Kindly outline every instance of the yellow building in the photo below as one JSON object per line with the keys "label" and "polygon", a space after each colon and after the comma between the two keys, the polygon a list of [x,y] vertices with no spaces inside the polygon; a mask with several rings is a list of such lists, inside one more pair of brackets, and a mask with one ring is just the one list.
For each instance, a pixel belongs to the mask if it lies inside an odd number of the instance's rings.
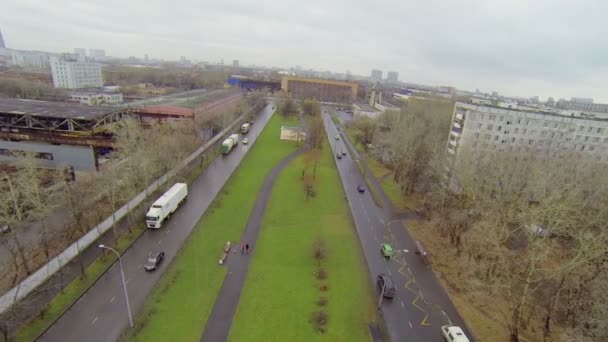
{"label": "yellow building", "polygon": [[166,94],[167,92],[167,88],[165,87],[157,87],[151,83],[140,83],[137,85],[138,91],[138,93],[145,96],[161,96]]}
{"label": "yellow building", "polygon": [[356,99],[358,90],[358,83],[332,80],[299,77],[295,76],[284,76],[281,82],[281,89],[292,94],[295,98],[314,98],[323,102],[337,102],[341,103],[348,102],[352,102]]}

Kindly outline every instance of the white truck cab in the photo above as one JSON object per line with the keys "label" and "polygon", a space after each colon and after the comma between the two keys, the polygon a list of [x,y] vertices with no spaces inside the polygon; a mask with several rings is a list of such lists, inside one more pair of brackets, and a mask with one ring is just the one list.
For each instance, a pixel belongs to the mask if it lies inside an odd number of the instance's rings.
{"label": "white truck cab", "polygon": [[163,222],[184,202],[187,196],[187,184],[183,183],[176,183],[158,199],[151,206],[146,214],[146,226],[149,228],[157,229],[161,227]]}
{"label": "white truck cab", "polygon": [[461,328],[457,326],[453,326],[445,325],[441,327],[442,334],[445,340],[451,342],[470,342],[470,341]]}

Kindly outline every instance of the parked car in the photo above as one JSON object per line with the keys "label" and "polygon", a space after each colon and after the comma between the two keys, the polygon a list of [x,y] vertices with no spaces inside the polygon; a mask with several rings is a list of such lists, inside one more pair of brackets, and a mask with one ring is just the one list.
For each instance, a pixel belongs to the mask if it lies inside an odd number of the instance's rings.
{"label": "parked car", "polygon": [[144,265],[145,270],[148,271],[155,271],[160,265],[164,259],[165,257],[165,253],[161,251],[156,253],[151,253]]}
{"label": "parked car", "polygon": [[361,184],[360,183],[357,187],[357,191],[360,193],[364,193],[365,191],[365,189],[363,185]]}
{"label": "parked car", "polygon": [[0,224],[0,234],[5,234],[10,232],[11,230],[10,226],[7,224]]}
{"label": "parked car", "polygon": [[389,258],[394,254],[394,251],[391,245],[387,243],[382,243],[380,249],[383,256]]}
{"label": "parked car", "polygon": [[453,326],[445,325],[441,327],[442,334],[445,340],[451,342],[470,342],[470,341],[461,328],[457,326]]}
{"label": "parked car", "polygon": [[242,144],[245,145],[249,144],[248,143],[248,139],[246,138],[245,138],[242,140]]}
{"label": "parked car", "polygon": [[390,275],[383,273],[382,273],[378,275],[377,280],[378,290],[382,292],[383,287],[384,288],[383,295],[383,297],[388,298],[393,298],[395,294],[396,290],[396,287]]}

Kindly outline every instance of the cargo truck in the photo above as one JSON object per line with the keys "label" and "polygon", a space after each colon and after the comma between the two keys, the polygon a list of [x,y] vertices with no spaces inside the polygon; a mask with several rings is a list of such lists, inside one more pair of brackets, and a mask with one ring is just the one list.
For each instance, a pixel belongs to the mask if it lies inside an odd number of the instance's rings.
{"label": "cargo truck", "polygon": [[241,127],[241,134],[247,134],[250,128],[250,124],[248,123],[244,123]]}
{"label": "cargo truck", "polygon": [[176,183],[166,192],[152,204],[146,215],[146,227],[156,229],[161,228],[163,223],[186,199],[188,192],[186,183]]}
{"label": "cargo truck", "polygon": [[237,134],[233,134],[223,141],[221,149],[222,154],[229,154],[232,149],[232,148],[238,144],[239,135]]}

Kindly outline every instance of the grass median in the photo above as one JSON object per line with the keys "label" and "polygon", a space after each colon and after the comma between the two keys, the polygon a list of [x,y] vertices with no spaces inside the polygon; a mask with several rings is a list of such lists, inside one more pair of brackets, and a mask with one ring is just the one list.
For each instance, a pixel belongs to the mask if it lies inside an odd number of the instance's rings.
{"label": "grass median", "polygon": [[134,341],[194,341],[200,338],[226,273],[226,268],[218,266],[218,260],[225,242],[239,240],[266,175],[279,161],[297,148],[294,143],[278,141],[281,125],[298,125],[296,120],[285,122],[281,116],[275,114],[208,210],[203,216],[179,253],[159,282],[136,319],[135,328],[129,330],[123,334],[123,340]]}
{"label": "grass median", "polygon": [[[254,250],[253,258],[230,333],[229,341],[369,341],[368,324],[377,319],[367,272],[336,168],[329,147],[325,144],[325,148],[316,158],[311,151],[293,160],[278,177],[263,221],[262,229]],[[326,311],[327,321],[324,333],[319,333],[313,323],[312,314],[319,311]],[[319,263],[313,256],[313,246],[320,238],[324,243],[327,256]],[[303,177],[303,169],[309,183],[313,184],[315,195],[307,199]],[[323,269],[328,277],[323,280],[317,279],[318,269]],[[315,180],[311,181],[315,157],[317,161]],[[318,304],[321,298],[328,300],[325,305]],[[327,286],[326,291],[321,290],[322,284]]]}

